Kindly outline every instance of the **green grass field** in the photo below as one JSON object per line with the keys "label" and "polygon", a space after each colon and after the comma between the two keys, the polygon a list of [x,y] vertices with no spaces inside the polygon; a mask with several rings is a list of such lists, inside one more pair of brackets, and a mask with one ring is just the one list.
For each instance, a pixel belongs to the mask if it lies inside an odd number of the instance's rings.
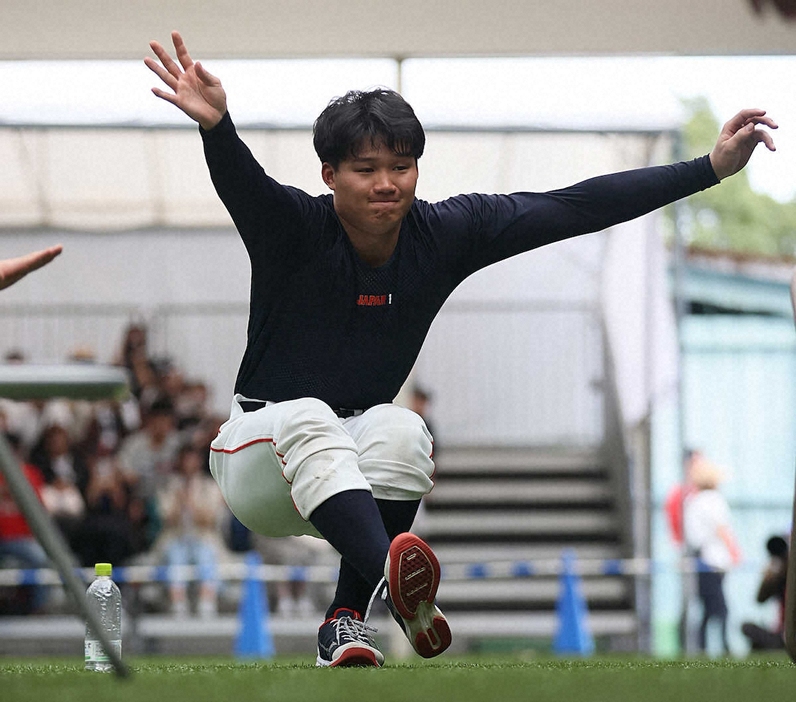
{"label": "green grass field", "polygon": [[770,659],[662,661],[633,657],[604,657],[578,660],[465,657],[431,662],[418,661],[389,665],[381,669],[316,669],[311,661],[281,658],[266,662],[246,663],[227,659],[133,658],[127,661],[133,671],[129,679],[83,671],[80,661],[57,659],[20,659],[0,658],[0,698],[5,702],[41,701],[74,702],[92,700],[178,702],[272,700],[280,702],[332,702],[336,701],[397,702],[421,700],[425,702],[512,701],[556,702],[637,700],[645,702],[690,700],[732,702],[792,698],[796,687],[796,667],[785,656]]}

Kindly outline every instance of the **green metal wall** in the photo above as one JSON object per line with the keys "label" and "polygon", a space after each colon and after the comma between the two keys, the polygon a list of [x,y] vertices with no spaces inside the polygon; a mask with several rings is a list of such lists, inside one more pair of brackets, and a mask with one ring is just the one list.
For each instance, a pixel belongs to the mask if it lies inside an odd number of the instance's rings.
{"label": "green metal wall", "polygon": [[[741,622],[751,620],[766,626],[776,618],[774,606],[761,607],[755,600],[760,574],[767,560],[765,542],[771,534],[784,534],[790,526],[796,468],[796,333],[790,311],[788,288],[786,283],[751,280],[740,276],[692,273],[687,279],[688,300],[724,302],[731,308],[753,309],[766,314],[711,314],[687,315],[680,325],[682,388],[682,433],[685,446],[696,448],[725,470],[728,478],[721,488],[730,503],[734,529],[744,554],[744,562],[726,577],[725,590],[730,610],[730,644],[736,654],[746,652],[746,643],[740,632]],[[678,558],[663,515],[663,504],[670,488],[680,480],[677,407],[664,404],[653,420],[653,555],[662,564],[653,582],[653,616],[655,648],[659,654],[676,654],[676,623],[681,611],[680,581],[676,573]]]}

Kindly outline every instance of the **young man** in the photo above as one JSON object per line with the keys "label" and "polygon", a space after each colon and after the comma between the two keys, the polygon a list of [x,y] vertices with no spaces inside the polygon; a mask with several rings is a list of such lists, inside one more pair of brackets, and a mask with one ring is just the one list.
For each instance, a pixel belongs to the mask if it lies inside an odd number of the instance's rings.
{"label": "young man", "polygon": [[383,659],[362,621],[385,576],[388,605],[418,654],[429,658],[443,652],[452,642],[448,624],[434,602],[439,582],[439,564],[428,544],[408,533],[422,497],[433,487],[432,438],[419,415],[392,403],[413,366],[432,321],[448,296],[466,277],[487,265],[545,244],[626,221],[712,185],[743,167],[760,141],[773,150],[771,136],[754,125],[777,126],[760,110],[744,110],[726,125],[712,154],[692,162],[604,176],[556,192],[458,196],[434,205],[414,199],[425,135],[410,106],[393,91],[352,92],[331,102],[314,124],[314,145],[322,164],[321,176],[333,194],[315,198],[270,179],[235,133],[220,81],[192,60],[179,33],[171,34],[178,62],[156,41],[149,44],[160,61],[144,60],[170,90],[152,89],[155,95],[177,106],[199,124],[211,177],[245,244],[252,264],[248,343],[237,378],[231,416],[212,446],[211,468],[232,511],[251,530],[272,536],[310,533],[324,537],[342,556],[335,598],[319,631],[318,665],[382,665]]}

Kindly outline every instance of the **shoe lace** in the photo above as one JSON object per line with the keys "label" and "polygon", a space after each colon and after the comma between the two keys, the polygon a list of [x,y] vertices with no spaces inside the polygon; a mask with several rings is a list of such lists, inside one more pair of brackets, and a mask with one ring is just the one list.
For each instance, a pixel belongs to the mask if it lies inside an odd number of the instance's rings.
{"label": "shoe lace", "polygon": [[339,642],[346,640],[358,641],[373,646],[372,633],[375,634],[378,630],[372,626],[368,626],[364,620],[359,620],[352,617],[345,616],[339,618],[334,621],[336,637]]}
{"label": "shoe lace", "polygon": [[[387,596],[387,583],[385,578],[382,578],[373,592],[370,599],[362,622],[366,624],[370,616],[373,605],[376,600],[379,596],[382,600],[386,600]],[[375,628],[369,627],[372,631],[377,631]]]}

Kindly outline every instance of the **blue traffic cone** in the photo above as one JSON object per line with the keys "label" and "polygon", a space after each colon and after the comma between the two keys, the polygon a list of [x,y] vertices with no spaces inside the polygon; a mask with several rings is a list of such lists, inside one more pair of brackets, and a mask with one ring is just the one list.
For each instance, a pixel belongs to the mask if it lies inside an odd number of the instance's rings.
{"label": "blue traffic cone", "polygon": [[265,582],[261,582],[257,576],[257,569],[261,562],[259,555],[255,552],[250,552],[246,554],[247,576],[243,586],[243,590],[239,607],[239,628],[234,647],[234,654],[239,657],[260,658],[271,658],[276,654],[270,630],[269,613]]}
{"label": "blue traffic cone", "polygon": [[574,571],[574,554],[568,551],[563,554],[563,566],[560,578],[560,591],[556,606],[558,621],[558,629],[553,644],[554,651],[558,654],[577,654],[587,656],[594,652],[594,641],[587,623],[588,614],[586,602],[581,592],[579,576]]}

